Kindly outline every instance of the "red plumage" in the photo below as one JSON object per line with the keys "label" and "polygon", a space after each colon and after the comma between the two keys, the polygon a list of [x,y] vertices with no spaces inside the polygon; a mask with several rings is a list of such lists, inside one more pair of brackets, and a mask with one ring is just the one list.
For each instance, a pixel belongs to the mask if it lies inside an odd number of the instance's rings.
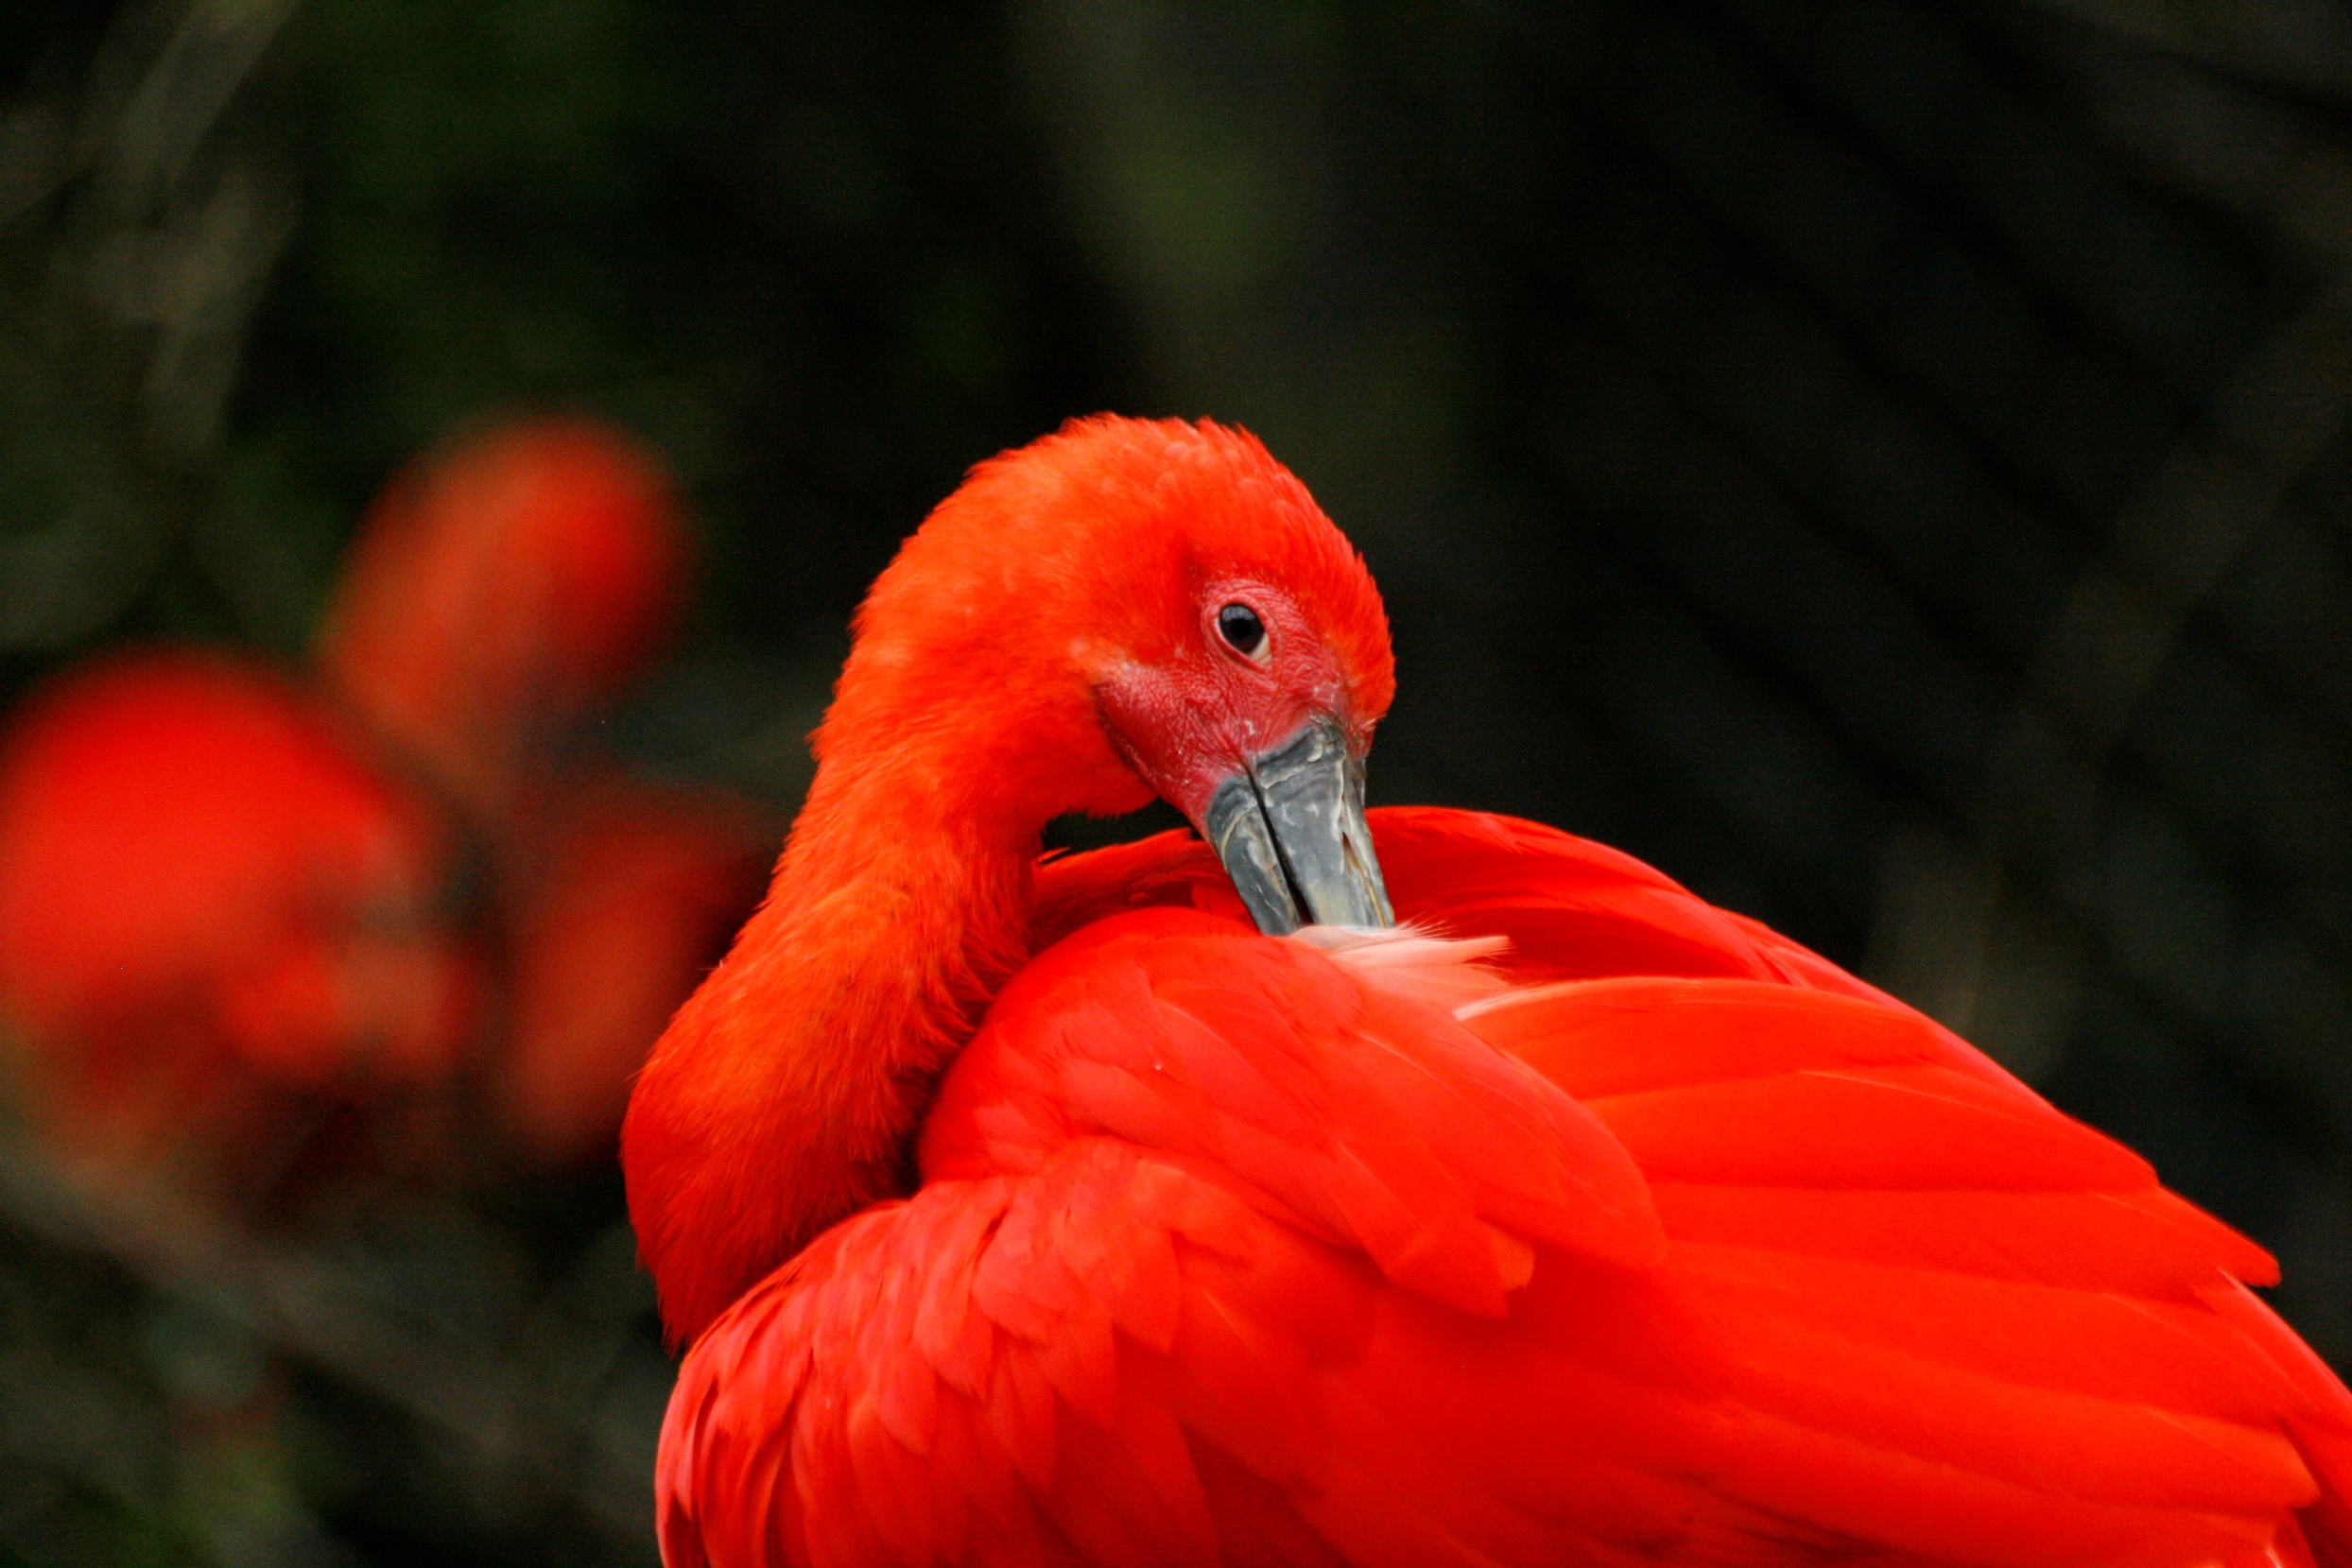
{"label": "red plumage", "polygon": [[669,625],[684,576],[684,525],[666,476],[652,457],[621,433],[583,419],[544,419],[501,424],[410,465],[378,495],[357,537],[329,612],[318,657],[322,672],[374,731],[476,813],[495,818],[530,803],[551,743],[639,671]]}
{"label": "red plumage", "polygon": [[[1471,1005],[1463,1021],[1238,925],[1205,847],[1178,835],[1045,868],[1040,905],[1081,933],[1041,956],[1005,992],[945,1081],[924,1131],[922,1194],[843,1225],[739,1303],[696,1345],[664,1437],[664,1540],[670,1562],[1215,1561],[1238,1518],[1359,1561],[2131,1563],[2258,1562],[2281,1514],[2301,1509],[2339,1562],[2352,1401],[2239,1284],[2275,1277],[2262,1251],[2158,1187],[2144,1161],[2058,1113],[1939,1026],[1777,939],[1767,940],[1616,853],[1511,819],[1431,810],[1374,815],[1398,915],[1464,937],[1512,934],[1501,972],[1532,987]],[[798,1498],[764,1519],[746,1497]]]}
{"label": "red plumage", "polygon": [[677,610],[687,555],[686,524],[658,459],[620,430],[585,419],[543,417],[495,424],[412,462],[378,496],[355,539],[320,642],[320,672],[389,748],[465,811],[486,851],[503,932],[509,1027],[489,1078],[497,1119],[537,1163],[558,1169],[609,1157],[634,1068],[756,897],[766,859],[756,817],[739,800],[623,781],[581,744],[581,721],[643,671]]}
{"label": "red plumage", "polygon": [[607,777],[573,784],[543,803],[527,840],[509,846],[508,1025],[494,1072],[493,1093],[501,1120],[540,1163],[556,1167],[610,1158],[633,1073],[677,1007],[722,951],[733,930],[756,901],[764,877],[766,834],[755,813],[732,796]]}
{"label": "red plumage", "polygon": [[[2178,1565],[2352,1565],[2352,1396],[2244,1287],[2275,1275],[2262,1250],[2163,1190],[2143,1160],[2060,1113],[1952,1034],[1817,956],[1614,852],[1513,819],[1430,809],[1371,814],[1396,915],[1430,933],[1258,935],[1209,847],[1182,834],[1037,866],[956,812],[993,782],[949,764],[995,739],[981,724],[890,727],[893,703],[923,688],[932,615],[1021,607],[1055,636],[960,658],[951,679],[998,682],[997,722],[1066,713],[1069,684],[1099,692],[1107,742],[1054,732],[1081,769],[1103,748],[1175,796],[1212,764],[1282,737],[1245,721],[1317,708],[1365,731],[1379,708],[1294,648],[1192,652],[1177,638],[1169,702],[1139,705],[1133,644],[1091,653],[1082,597],[1060,599],[944,507],[905,556],[935,563],[877,593],[826,732],[825,767],[766,909],[648,1063],[624,1142],[634,1210],[672,1326],[692,1339],[662,1438],[659,1525],[669,1568],[954,1563]],[[1051,505],[1008,521],[1117,539],[1146,523],[1172,536],[1181,629],[1237,593],[1285,639],[1349,594],[1326,583],[1271,599],[1308,547],[1238,544],[1232,511],[1115,498],[1072,486],[1114,519]],[[1264,455],[1231,432],[1094,421],[1004,462],[1125,472],[1140,450],[1194,474],[1204,444],[1247,473]],[[1047,755],[996,779],[1022,827],[1057,801]],[[917,1124],[911,1190],[887,1198],[867,1150]],[[858,660],[889,673],[873,702]]]}
{"label": "red plumage", "polygon": [[232,1181],[276,1168],[325,1106],[432,1082],[448,1070],[470,1032],[475,973],[438,909],[451,834],[433,811],[382,779],[320,707],[268,673],[210,655],[164,653],[121,657],[52,682],[15,721],[0,755],[0,1010],[18,1036],[42,1117],[72,1146],[91,1153],[163,1153],[238,1166]]}
{"label": "red plumage", "polygon": [[[756,815],[736,800],[622,780],[579,743],[579,721],[642,667],[674,606],[685,554],[683,526],[656,461],[619,432],[580,420],[539,420],[496,426],[412,466],[385,490],[355,542],[322,636],[319,667],[343,709],[251,662],[188,651],[119,658],[45,683],[0,739],[0,1029],[18,1051],[23,1103],[71,1146],[147,1166],[167,1152],[240,1197],[265,1196],[306,1140],[404,1144],[403,1166],[430,1152],[465,1086],[455,1070],[493,1017],[510,1025],[480,1078],[494,1120],[536,1164],[563,1167],[609,1158],[633,1068],[754,900],[766,853]],[[460,843],[488,864],[470,879]]]}

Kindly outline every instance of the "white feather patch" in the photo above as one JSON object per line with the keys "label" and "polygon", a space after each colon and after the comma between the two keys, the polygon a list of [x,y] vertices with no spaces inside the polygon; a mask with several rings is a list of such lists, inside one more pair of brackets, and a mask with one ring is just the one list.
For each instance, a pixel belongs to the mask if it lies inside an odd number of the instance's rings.
{"label": "white feather patch", "polygon": [[1509,939],[1500,936],[1460,939],[1444,938],[1408,922],[1392,928],[1315,925],[1302,927],[1288,938],[1316,949],[1372,986],[1458,1012],[1514,989],[1514,982],[1488,964],[1510,950]]}

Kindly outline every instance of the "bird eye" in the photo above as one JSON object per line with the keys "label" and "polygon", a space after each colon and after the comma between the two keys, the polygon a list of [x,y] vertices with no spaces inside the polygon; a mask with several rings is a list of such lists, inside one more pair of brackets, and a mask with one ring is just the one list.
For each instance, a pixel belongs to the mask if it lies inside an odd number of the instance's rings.
{"label": "bird eye", "polygon": [[1219,611],[1217,620],[1219,632],[1229,646],[1245,657],[1259,658],[1266,640],[1266,629],[1258,614],[1246,604],[1229,603]]}

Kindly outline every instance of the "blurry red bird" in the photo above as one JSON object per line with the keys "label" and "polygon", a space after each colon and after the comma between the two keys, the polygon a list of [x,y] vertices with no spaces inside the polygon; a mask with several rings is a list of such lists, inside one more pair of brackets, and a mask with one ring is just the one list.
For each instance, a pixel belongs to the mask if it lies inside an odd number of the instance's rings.
{"label": "blurry red bird", "polygon": [[558,1168],[598,1155],[609,1161],[634,1072],[679,1004],[718,958],[765,884],[762,823],[742,802],[716,792],[666,788],[615,777],[579,786],[556,801],[538,836],[536,864],[519,872],[510,952],[509,1025],[497,1069],[496,1098],[505,1126],[540,1163]]}
{"label": "blurry red bird", "polygon": [[553,742],[641,669],[669,624],[683,582],[683,525],[666,479],[653,460],[619,433],[584,420],[552,419],[507,424],[422,460],[389,485],[366,518],[330,611],[318,657],[322,671],[371,726],[479,815],[500,817],[523,804]]}
{"label": "blurry red bird", "polygon": [[55,681],[20,715],[0,754],[0,1012],[22,1043],[43,1118],[84,1152],[158,1151],[262,1164],[285,1156],[289,1096],[362,1100],[445,1075],[469,1031],[470,973],[437,907],[450,842],[434,814],[375,774],[314,702],[268,673],[217,657],[173,652],[120,658]]}
{"label": "blurry red bird", "polygon": [[[483,1019],[506,1021],[485,1085],[491,1114],[528,1160],[561,1171],[611,1155],[631,1073],[756,896],[763,859],[752,813],[729,797],[629,783],[578,742],[580,723],[643,667],[675,609],[685,554],[683,522],[657,462],[619,433],[579,419],[501,425],[416,464],[389,486],[362,526],[321,638],[320,663],[363,748],[317,701],[273,675],[222,657],[163,654],[67,675],[38,697],[14,726],[0,797],[0,1010],[30,1066],[25,1095],[75,1146],[126,1156],[167,1145],[191,1163],[274,1171],[306,1121],[280,1102],[297,1089],[322,1106],[375,1104],[394,1082],[444,1096]],[[457,908],[459,825],[489,871],[480,907]]]}
{"label": "blurry red bird", "polygon": [[631,1073],[756,898],[765,867],[752,813],[716,791],[690,793],[623,782],[578,747],[579,724],[642,671],[673,617],[684,581],[685,523],[657,460],[617,430],[565,417],[505,423],[423,458],[388,486],[364,523],[321,636],[320,666],[362,719],[468,811],[490,853],[509,968],[509,1025],[491,1084],[496,1116],[530,1158],[556,1170],[611,1155]]}
{"label": "blurry red bird", "polygon": [[[1098,418],[978,468],[875,584],[818,745],[820,771],[765,905],[648,1060],[623,1139],[632,1214],[672,1334],[688,1344],[656,1474],[668,1564],[1228,1563],[2230,1565],[2352,1563],[2352,1396],[2244,1286],[2274,1277],[2262,1251],[2165,1191],[2136,1155],[2065,1117],[1947,1031],[1793,944],[1599,845],[1474,812],[1361,810],[1361,761],[1392,690],[1386,622],[1370,577],[1295,479],[1237,431]],[[1057,813],[1130,811],[1158,794],[1202,831],[1037,865],[1040,828]]]}

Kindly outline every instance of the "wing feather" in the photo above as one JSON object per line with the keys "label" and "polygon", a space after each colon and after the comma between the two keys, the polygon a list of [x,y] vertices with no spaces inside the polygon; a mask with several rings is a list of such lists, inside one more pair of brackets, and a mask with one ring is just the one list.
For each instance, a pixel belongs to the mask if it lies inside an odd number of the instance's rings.
{"label": "wing feather", "polygon": [[664,1432],[661,1530],[669,1564],[1358,1562],[2186,1568],[2351,1564],[2352,1399],[2242,1284],[2275,1277],[2261,1250],[2163,1190],[2137,1156],[2060,1114],[1959,1039],[1755,922],[1716,910],[1628,858],[1533,825],[1461,813],[1376,811],[1373,826],[1399,912],[1458,937],[1507,939],[1508,991],[1447,1009],[1428,954],[1392,989],[1305,945],[1256,939],[1200,846],[1174,836],[1040,869],[1040,938],[1076,932],[1015,978],[943,1086],[925,1133],[923,1191],[844,1222],[730,1310],[691,1351]]}

